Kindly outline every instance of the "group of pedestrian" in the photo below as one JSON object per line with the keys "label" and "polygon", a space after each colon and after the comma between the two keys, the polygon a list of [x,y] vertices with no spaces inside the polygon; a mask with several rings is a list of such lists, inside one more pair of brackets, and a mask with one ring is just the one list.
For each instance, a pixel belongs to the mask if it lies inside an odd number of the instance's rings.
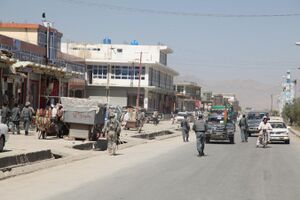
{"label": "group of pedestrian", "polygon": [[[269,121],[269,118],[266,116],[264,116],[258,127],[259,133],[256,143],[256,147],[259,147],[260,141],[262,136],[262,132],[265,130],[267,133],[267,141],[269,144],[270,140],[270,130],[272,130],[272,127],[268,121]],[[245,114],[243,114],[241,120],[240,118],[239,124],[238,124],[240,128],[241,140],[243,142],[248,142],[248,122]]]}
{"label": "group of pedestrian", "polygon": [[36,116],[36,120],[37,130],[40,134],[39,139],[41,138],[46,139],[47,135],[55,135],[60,138],[64,135],[63,130],[64,126],[63,117],[63,113],[64,113],[62,104],[57,103],[56,105],[52,104],[50,106],[46,106],[46,108],[42,108],[37,110]]}
{"label": "group of pedestrian", "polygon": [[7,103],[3,103],[2,109],[1,112],[1,123],[6,124],[11,130],[13,134],[20,134],[20,122],[22,119],[24,123],[23,126],[25,130],[25,135],[28,135],[29,133],[29,129],[34,112],[33,108],[30,106],[30,102],[26,102],[25,105],[25,107],[21,110],[20,105],[19,107],[18,103],[15,103],[13,109],[12,107],[11,111]]}
{"label": "group of pedestrian", "polygon": [[[203,116],[200,114],[193,124],[192,130],[195,132],[196,136],[196,143],[198,154],[197,156],[201,157],[205,155],[204,153],[205,141],[205,133],[207,130],[207,125],[205,121],[203,120]],[[241,141],[242,142],[248,142],[248,133],[247,131],[248,127],[248,123],[247,119],[245,115],[242,115],[242,117],[239,122],[238,126],[240,127]],[[181,123],[183,142],[187,142],[189,141],[189,137],[190,125],[186,115],[181,122]],[[269,118],[265,116],[260,124],[258,128],[260,132],[260,133],[257,139],[256,145],[259,146],[261,138],[261,132],[264,130],[271,130],[272,128],[269,122],[268,121]],[[269,131],[267,137],[268,138],[268,142],[270,142],[270,140]]]}

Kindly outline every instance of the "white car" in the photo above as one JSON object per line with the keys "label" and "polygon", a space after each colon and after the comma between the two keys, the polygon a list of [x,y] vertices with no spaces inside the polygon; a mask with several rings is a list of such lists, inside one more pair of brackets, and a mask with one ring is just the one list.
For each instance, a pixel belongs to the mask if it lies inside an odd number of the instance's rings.
{"label": "white car", "polygon": [[0,123],[0,152],[2,152],[6,143],[8,140],[9,135],[8,134],[8,126],[5,124]]}
{"label": "white car", "polygon": [[270,141],[282,141],[286,144],[289,144],[290,142],[289,132],[287,127],[283,120],[280,118],[273,118],[271,117],[269,121],[272,127],[272,131],[270,133]]}
{"label": "white car", "polygon": [[178,113],[175,117],[175,122],[177,125],[177,129],[180,129],[181,127],[181,121],[185,118],[183,117],[187,116],[187,113],[185,112],[178,112]]}

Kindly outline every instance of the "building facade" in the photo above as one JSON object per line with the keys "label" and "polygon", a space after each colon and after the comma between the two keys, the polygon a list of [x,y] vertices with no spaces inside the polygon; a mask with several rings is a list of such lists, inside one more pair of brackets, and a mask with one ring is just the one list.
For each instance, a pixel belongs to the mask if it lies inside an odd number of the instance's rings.
{"label": "building facade", "polygon": [[201,108],[201,87],[196,84],[198,83],[190,82],[177,82],[174,87],[176,92],[176,108],[180,111],[193,111]]}
{"label": "building facade", "polygon": [[14,62],[7,64],[1,68],[1,88],[2,96],[8,96],[10,100],[9,104],[11,105],[16,102],[24,105],[25,101],[30,101],[34,108],[45,107],[48,102],[55,103],[59,101],[59,97],[64,96],[72,96],[84,97],[85,82],[85,65],[84,60],[61,52],[60,47],[62,33],[53,28],[48,23],[47,27],[39,24],[0,23],[0,49],[4,57],[5,52],[9,52]]}
{"label": "building facade", "polygon": [[87,84],[86,93],[87,97],[100,99],[101,101],[111,105],[128,106],[139,106],[151,111],[156,109],[165,113],[170,113],[173,109],[174,102],[173,77],[179,75],[175,70],[167,66],[167,58],[168,54],[172,53],[172,50],[166,46],[127,44],[111,44],[104,41],[105,44],[94,44],[62,43],[62,52],[83,58],[87,65]]}

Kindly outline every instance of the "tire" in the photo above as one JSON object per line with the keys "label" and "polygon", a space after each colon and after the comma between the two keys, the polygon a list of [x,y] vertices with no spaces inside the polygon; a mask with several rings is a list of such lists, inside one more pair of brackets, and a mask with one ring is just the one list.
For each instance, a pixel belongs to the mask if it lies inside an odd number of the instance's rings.
{"label": "tire", "polygon": [[290,140],[286,140],[285,143],[286,144],[290,144]]}
{"label": "tire", "polygon": [[0,138],[0,151],[1,153],[4,149],[5,144],[5,140],[3,136],[1,137]]}
{"label": "tire", "polygon": [[251,133],[248,132],[248,137],[251,137]]}
{"label": "tire", "polygon": [[230,144],[234,144],[234,137],[229,137],[229,140]]}

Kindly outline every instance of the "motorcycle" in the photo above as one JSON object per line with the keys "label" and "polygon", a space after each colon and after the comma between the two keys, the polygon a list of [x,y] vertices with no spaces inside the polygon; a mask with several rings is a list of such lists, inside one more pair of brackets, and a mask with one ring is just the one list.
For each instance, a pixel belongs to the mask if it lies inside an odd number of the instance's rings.
{"label": "motorcycle", "polygon": [[264,147],[262,148],[266,148],[266,147],[268,143],[268,134],[266,129],[263,129],[262,131],[262,135],[259,136],[259,140],[260,144]]}

